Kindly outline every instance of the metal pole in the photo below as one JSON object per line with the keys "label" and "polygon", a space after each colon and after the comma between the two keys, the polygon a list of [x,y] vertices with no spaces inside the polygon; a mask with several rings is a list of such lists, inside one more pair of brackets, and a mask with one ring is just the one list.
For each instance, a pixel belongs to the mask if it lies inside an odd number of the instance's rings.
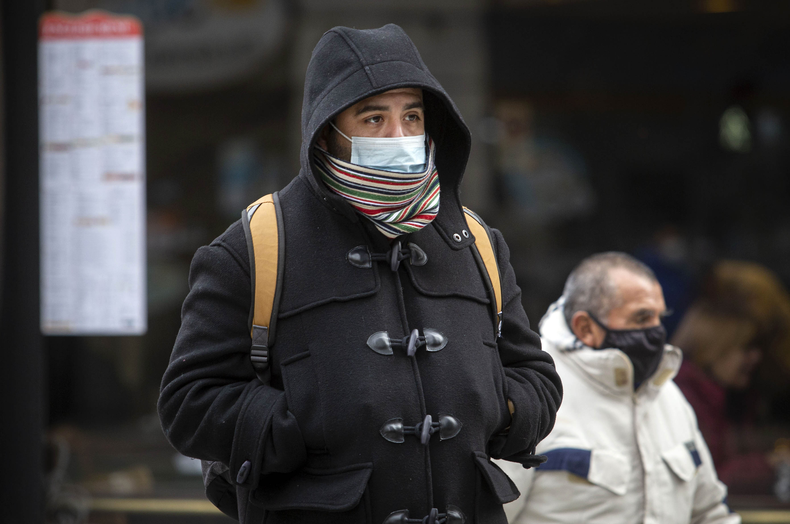
{"label": "metal pole", "polygon": [[9,524],[43,523],[45,506],[43,444],[45,409],[43,342],[39,326],[39,214],[38,75],[37,26],[44,4],[42,0],[6,0],[2,2],[3,134],[4,172],[1,210],[3,214],[2,227],[2,275],[0,313],[0,401],[2,411],[0,419],[0,454],[5,474],[0,476],[0,520]]}

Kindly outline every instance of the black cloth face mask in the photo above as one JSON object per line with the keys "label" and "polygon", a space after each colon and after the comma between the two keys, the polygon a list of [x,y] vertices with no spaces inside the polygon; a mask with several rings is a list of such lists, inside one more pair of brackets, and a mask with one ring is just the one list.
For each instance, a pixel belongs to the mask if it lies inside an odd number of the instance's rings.
{"label": "black cloth face mask", "polygon": [[593,315],[587,312],[590,316],[606,333],[601,345],[601,349],[610,348],[617,348],[624,352],[632,362],[634,373],[633,385],[635,390],[656,371],[663,356],[666,339],[666,331],[663,325],[642,329],[616,330],[610,329]]}

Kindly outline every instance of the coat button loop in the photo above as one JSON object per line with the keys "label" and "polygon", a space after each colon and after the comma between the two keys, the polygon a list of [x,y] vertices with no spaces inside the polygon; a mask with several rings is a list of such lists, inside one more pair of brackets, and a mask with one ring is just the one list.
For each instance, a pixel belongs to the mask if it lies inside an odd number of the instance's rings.
{"label": "coat button loop", "polygon": [[442,333],[434,329],[428,328],[424,328],[423,332],[424,332],[426,347],[427,351],[431,352],[435,352],[439,351],[444,348],[447,344],[448,340]]}
{"label": "coat button loop", "polygon": [[427,254],[417,245],[413,243],[408,243],[407,246],[410,252],[410,262],[412,266],[422,266],[426,264],[428,260]]}
{"label": "coat button loop", "polygon": [[460,243],[462,240],[462,238],[460,234],[456,233],[452,235],[455,241]]}
{"label": "coat button loop", "polygon": [[353,266],[366,269],[372,267],[372,260],[371,255],[367,247],[362,245],[353,248],[346,254],[347,261]]}
{"label": "coat button loop", "polygon": [[450,415],[439,415],[439,428],[440,440],[447,440],[456,436],[461,430],[462,424],[458,419]]}
{"label": "coat button loop", "polygon": [[445,524],[465,524],[465,516],[462,511],[458,507],[448,504],[446,511],[446,519]]}
{"label": "coat button loop", "polygon": [[409,510],[399,510],[393,512],[384,520],[382,524],[407,524],[409,515]]}
{"label": "coat button loop", "polygon": [[368,347],[377,353],[383,355],[393,355],[392,344],[387,331],[381,331],[374,333],[368,338],[367,343]]}
{"label": "coat button loop", "polygon": [[390,442],[398,444],[405,442],[404,433],[404,427],[402,419],[397,418],[387,421],[380,429],[380,433],[384,439]]}

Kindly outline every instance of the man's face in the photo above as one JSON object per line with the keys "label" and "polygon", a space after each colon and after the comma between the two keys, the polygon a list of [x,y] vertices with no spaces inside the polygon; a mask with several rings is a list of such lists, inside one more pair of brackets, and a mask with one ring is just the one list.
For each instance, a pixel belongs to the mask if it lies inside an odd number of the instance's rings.
{"label": "man's face", "polygon": [[[610,329],[617,330],[643,329],[658,326],[666,312],[666,306],[660,284],[623,268],[612,268],[609,273],[610,280],[617,291],[618,299],[606,318],[599,319]],[[606,333],[604,329],[592,320],[587,312],[580,311],[575,313],[571,322],[574,333],[584,344],[594,348],[599,348],[604,340]]]}
{"label": "man's face", "polygon": [[[422,135],[425,131],[423,97],[422,90],[418,88],[398,88],[365,99],[348,108],[337,116],[334,123],[337,128],[350,138],[355,136],[364,137],[398,137]],[[337,158],[347,161],[351,159],[351,143],[330,126],[326,124],[316,143]]]}

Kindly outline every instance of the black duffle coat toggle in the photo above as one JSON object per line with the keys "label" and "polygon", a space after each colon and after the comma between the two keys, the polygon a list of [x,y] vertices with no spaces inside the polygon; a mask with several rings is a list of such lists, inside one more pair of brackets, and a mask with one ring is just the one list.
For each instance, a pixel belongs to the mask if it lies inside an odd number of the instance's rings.
{"label": "black duffle coat toggle", "polygon": [[353,266],[365,269],[371,268],[373,262],[384,262],[389,264],[390,268],[393,272],[397,272],[402,261],[408,260],[411,265],[416,266],[422,266],[426,264],[428,260],[427,254],[415,243],[408,243],[406,247],[402,247],[401,240],[393,242],[390,250],[383,253],[371,253],[370,249],[364,245],[357,246],[348,251],[346,257],[347,261]]}
{"label": "black duffle coat toggle", "polygon": [[435,423],[429,413],[425,419],[414,426],[404,426],[402,418],[394,418],[387,421],[380,429],[380,433],[387,441],[398,444],[403,443],[407,435],[419,436],[421,444],[427,445],[432,435],[438,432],[441,441],[450,439],[458,435],[462,427],[462,423],[455,417],[451,415],[439,415],[439,420]]}
{"label": "black duffle coat toggle", "polygon": [[452,505],[448,505],[445,513],[439,513],[438,508],[432,508],[429,514],[422,518],[413,519],[409,518],[410,510],[400,510],[392,512],[384,521],[382,524],[465,524],[465,516],[461,510],[457,507]]}
{"label": "black duffle coat toggle", "polygon": [[419,331],[415,329],[411,331],[410,335],[402,338],[390,338],[387,331],[381,331],[373,333],[367,340],[368,347],[377,353],[383,355],[394,355],[393,347],[406,347],[408,356],[415,356],[417,348],[425,346],[427,352],[437,352],[443,349],[447,345],[448,339],[440,331],[430,328],[423,328],[423,335],[419,335]]}

